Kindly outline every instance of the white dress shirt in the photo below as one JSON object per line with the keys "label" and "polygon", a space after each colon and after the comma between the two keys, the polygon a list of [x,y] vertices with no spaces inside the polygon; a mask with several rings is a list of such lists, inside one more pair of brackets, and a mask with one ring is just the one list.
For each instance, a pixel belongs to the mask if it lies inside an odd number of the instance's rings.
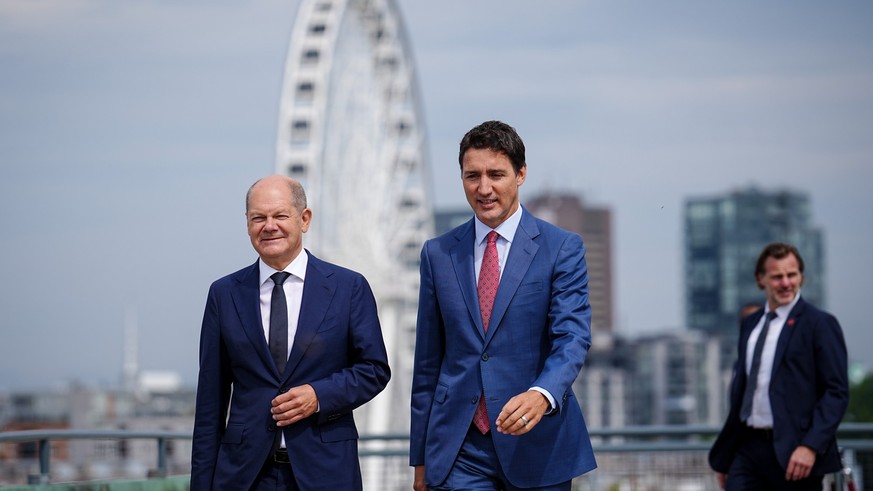
{"label": "white dress shirt", "polygon": [[[308,262],[308,254],[302,249],[297,257],[283,270],[291,275],[283,283],[283,289],[285,294],[288,316],[288,338],[286,358],[290,353],[297,329],[302,298],[305,275]],[[271,275],[279,271],[267,265],[259,259],[260,299],[260,309],[262,326],[266,340],[269,344],[269,335],[272,291],[274,286]]]}
{"label": "white dress shirt", "polygon": [[[283,289],[286,299],[288,318],[288,337],[286,359],[290,354],[297,329],[302,301],[305,274],[308,262],[308,255],[304,249],[298,255],[283,271],[290,273],[283,284]],[[267,265],[259,259],[260,299],[260,307],[262,326],[267,343],[269,344],[269,334],[272,291],[274,286],[271,275],[279,271]],[[280,439],[280,448],[286,448],[284,432]]]}
{"label": "white dress shirt", "polygon": [[[757,428],[773,428],[773,416],[769,396],[769,386],[772,374],[776,347],[782,330],[790,312],[800,297],[799,291],[791,303],[775,308],[777,316],[771,320],[763,348],[759,370],[757,383],[753,397],[751,414],[746,422],[750,426]],[[752,359],[754,355],[754,349],[770,309],[767,305],[763,316],[751,333],[746,346],[746,358],[745,369],[747,376],[751,369]],[[755,383],[751,379],[746,383]]]}

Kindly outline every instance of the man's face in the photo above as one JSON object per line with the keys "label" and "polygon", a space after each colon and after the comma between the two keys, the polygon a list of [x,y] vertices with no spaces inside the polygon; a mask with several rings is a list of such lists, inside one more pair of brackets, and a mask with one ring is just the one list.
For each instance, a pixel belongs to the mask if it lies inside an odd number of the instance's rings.
{"label": "man's face", "polygon": [[307,207],[301,214],[293,207],[291,191],[286,181],[265,179],[257,184],[252,190],[247,213],[247,228],[252,245],[266,264],[278,270],[284,269],[302,251],[302,234],[308,231],[312,213]]}
{"label": "man's face", "polygon": [[519,208],[518,189],[525,180],[526,166],[515,172],[508,157],[502,153],[496,152],[490,149],[475,149],[471,148],[464,153],[462,168],[462,179],[467,200],[479,220],[491,228],[496,228]]}
{"label": "man's face", "polygon": [[784,305],[791,304],[804,280],[796,258],[792,253],[783,258],[779,259],[770,257],[765,260],[764,267],[764,273],[757,275],[758,286],[764,290],[768,304],[771,310]]}

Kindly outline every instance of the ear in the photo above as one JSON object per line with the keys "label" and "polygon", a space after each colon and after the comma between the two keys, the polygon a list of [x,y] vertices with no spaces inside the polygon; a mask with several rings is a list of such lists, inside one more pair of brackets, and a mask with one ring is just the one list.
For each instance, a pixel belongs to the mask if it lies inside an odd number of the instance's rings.
{"label": "ear", "polygon": [[520,168],[516,174],[516,176],[517,186],[521,186],[524,182],[526,177],[526,163],[524,166]]}
{"label": "ear", "polygon": [[301,214],[301,230],[304,234],[307,232],[311,223],[312,217],[312,212],[310,208],[305,208]]}
{"label": "ear", "polygon": [[764,275],[760,274],[756,274],[756,283],[758,287],[760,290],[764,290],[764,285],[762,281]]}

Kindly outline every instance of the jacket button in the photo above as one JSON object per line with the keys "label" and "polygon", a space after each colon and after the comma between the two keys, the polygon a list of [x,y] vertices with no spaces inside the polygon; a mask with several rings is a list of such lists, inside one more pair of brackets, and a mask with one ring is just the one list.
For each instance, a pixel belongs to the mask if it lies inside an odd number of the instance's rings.
{"label": "jacket button", "polygon": [[275,423],[271,423],[267,425],[268,432],[269,431],[275,431],[276,427]]}
{"label": "jacket button", "polygon": [[472,404],[476,404],[478,401],[478,396],[473,396],[471,402]]}
{"label": "jacket button", "polygon": [[482,360],[484,361],[488,361],[489,357],[487,353],[484,353],[481,357]]}

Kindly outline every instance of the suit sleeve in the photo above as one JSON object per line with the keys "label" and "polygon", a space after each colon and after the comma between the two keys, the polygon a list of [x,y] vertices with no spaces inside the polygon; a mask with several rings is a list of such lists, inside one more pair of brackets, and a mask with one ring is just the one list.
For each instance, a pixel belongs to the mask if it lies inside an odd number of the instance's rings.
{"label": "suit sleeve", "polygon": [[421,251],[420,274],[420,287],[412,386],[410,440],[410,466],[424,465],[425,446],[428,424],[436,386],[445,349],[443,327],[435,292],[432,268],[428,255],[428,245],[427,241]]}
{"label": "suit sleeve", "polygon": [[551,348],[542,371],[532,385],[545,389],[553,396],[558,406],[555,410],[560,410],[563,404],[564,398],[581,370],[591,344],[591,334],[590,330],[591,310],[589,302],[587,265],[585,259],[585,250],[581,238],[575,234],[569,234],[562,242],[558,253],[551,281],[551,296],[548,315],[548,325]]}
{"label": "suit sleeve", "polygon": [[817,373],[816,382],[816,390],[819,395],[814,411],[810,428],[801,440],[801,444],[811,448],[821,454],[834,439],[840,422],[848,407],[848,396],[847,351],[842,331],[835,317],[829,314],[823,313],[816,321],[813,332],[815,337],[815,360]]}
{"label": "suit sleeve", "polygon": [[340,414],[348,413],[372,399],[385,388],[390,378],[390,370],[374,297],[369,285],[363,276],[355,274],[352,279],[350,299],[350,310],[348,331],[349,345],[346,355],[348,362],[347,367],[324,378],[310,383],[318,397],[320,408],[318,415],[319,422],[323,423]]}
{"label": "suit sleeve", "polygon": [[195,418],[192,447],[191,489],[211,489],[220,443],[224,432],[228,405],[231,392],[231,384],[227,356],[221,339],[219,310],[216,287],[213,283],[208,295],[200,335],[199,377],[196,397]]}

